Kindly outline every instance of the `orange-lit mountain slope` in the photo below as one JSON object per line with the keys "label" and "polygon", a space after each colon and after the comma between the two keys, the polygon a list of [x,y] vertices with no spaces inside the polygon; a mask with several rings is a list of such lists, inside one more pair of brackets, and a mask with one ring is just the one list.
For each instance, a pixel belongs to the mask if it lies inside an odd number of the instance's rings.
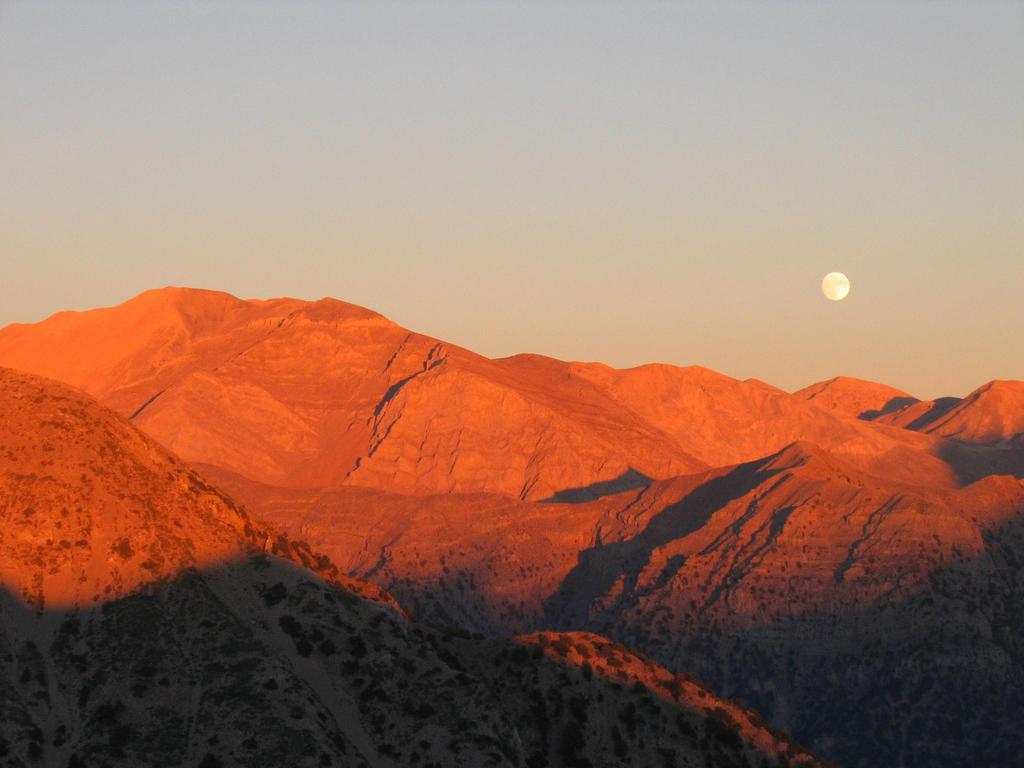
{"label": "orange-lit mountain slope", "polygon": [[[552,634],[510,642],[466,640],[413,623],[379,588],[338,575],[329,560],[261,524],[126,421],[68,386],[0,368],[0,759],[5,766],[281,766],[496,766],[651,765],[670,756],[675,766],[820,764],[752,713],[599,637]],[[619,713],[635,713],[619,725]]]}
{"label": "orange-lit mountain slope", "polygon": [[244,301],[209,291],[166,289],[146,293],[118,307],[81,313],[61,313],[37,325],[11,326],[0,332],[0,364],[56,378],[91,392],[187,460],[217,464],[257,480],[294,487],[357,484],[408,492],[488,491],[541,499],[559,490],[614,478],[632,469],[649,476],[667,476],[705,465],[589,382],[570,375],[565,364],[539,365],[525,371],[405,330],[377,314],[339,301]]}
{"label": "orange-lit mountain slope", "polygon": [[793,393],[795,397],[804,399],[825,410],[839,412],[849,416],[867,420],[874,420],[889,413],[899,410],[920,401],[906,392],[883,384],[850,377],[839,376],[804,388]]}
{"label": "orange-lit mountain slope", "polygon": [[739,381],[698,366],[683,368],[664,365],[649,365],[619,371],[600,364],[573,364],[573,369],[582,377],[600,384],[610,394],[654,426],[672,436],[678,444],[714,467],[754,460],[776,452],[792,442],[807,441],[826,449],[864,471],[894,480],[946,487],[957,483],[942,441],[929,436],[909,434],[904,430],[870,424],[839,411],[832,413],[758,381]]}
{"label": "orange-lit mountain slope", "polygon": [[[761,382],[741,382],[704,369],[655,365],[620,371],[598,364],[567,363],[530,354],[492,361],[458,347],[405,330],[373,312],[338,301],[244,301],[222,293],[184,289],[150,291],[114,308],[60,314],[35,325],[12,325],[0,331],[0,363],[55,378],[91,392],[186,460],[218,466],[262,483],[296,488],[359,485],[404,493],[491,492],[527,499],[539,499],[605,482],[613,489],[767,455],[796,440],[809,440],[877,473],[906,473],[906,451],[941,454],[942,441],[833,414]],[[940,461],[915,470],[928,483],[950,483],[953,476]]]}
{"label": "orange-lit mountain slope", "polygon": [[[188,569],[222,564],[257,550],[275,553],[306,566],[317,567],[309,550],[295,545],[262,524],[254,523],[243,509],[204,482],[193,470],[118,416],[79,391],[52,381],[8,369],[0,369],[0,475],[3,479],[4,520],[0,536],[0,579],[7,590],[38,610],[50,607],[83,607],[125,596],[145,583],[173,578]],[[367,597],[394,604],[388,596],[370,585],[356,583],[332,570],[319,574]]]}
{"label": "orange-lit mountain slope", "polygon": [[1024,448],[1024,381],[1005,381],[992,381],[978,388],[946,411],[940,414],[921,427],[921,431],[967,443],[990,444],[1007,444]]}
{"label": "orange-lit mountain slope", "polygon": [[931,401],[920,401],[900,391],[880,384],[842,377],[838,377],[800,390],[793,394],[828,410],[839,411],[868,420],[951,439],[962,443],[1009,447],[1020,446],[1024,438],[1024,382],[1011,380],[989,382],[963,398],[947,397]]}

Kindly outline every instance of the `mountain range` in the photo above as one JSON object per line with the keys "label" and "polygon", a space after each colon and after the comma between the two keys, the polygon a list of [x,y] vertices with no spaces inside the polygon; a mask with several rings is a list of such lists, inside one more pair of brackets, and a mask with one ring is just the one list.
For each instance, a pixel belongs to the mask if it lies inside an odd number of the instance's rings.
{"label": "mountain range", "polygon": [[[253,655],[289,669],[271,707],[305,707],[294,725],[312,745],[332,741],[325,722],[341,729],[341,743],[369,764],[414,764],[378,748],[408,743],[420,726],[397,691],[406,676],[390,677],[358,734],[342,728],[344,706],[322,691],[321,676],[359,700],[351,681],[314,662],[324,637],[338,649],[362,641],[403,659],[429,652],[469,680],[460,690],[478,736],[512,765],[729,764],[728,760],[817,760],[759,722],[749,710],[714,697],[741,699],[812,750],[842,766],[1011,766],[1020,758],[1024,697],[1024,381],[990,381],[965,397],[924,401],[885,385],[840,376],[790,393],[755,380],[739,381],[700,367],[649,365],[626,370],[528,355],[493,360],[400,327],[372,311],[331,299],[250,301],[211,291],[162,288],[108,309],[60,313],[42,322],[0,329],[0,365],[30,373],[5,373],[4,559],[0,567],[9,607],[8,658],[40,657],[48,694],[21,690],[7,722],[34,723],[41,748],[56,749],[57,729],[94,716],[64,694],[100,672],[60,657],[62,624],[80,616],[81,653],[108,647],[119,670],[106,698],[122,697],[138,676],[106,613],[145,603],[162,630],[148,653],[170,664],[171,647],[197,649],[156,701],[131,702],[132,733],[142,733],[147,707],[168,707],[189,728],[175,761],[201,761],[197,702],[203,657],[230,666],[195,622],[237,622],[225,634],[249,632]],[[694,686],[694,696],[728,712],[731,752],[713,738],[694,699],[665,701],[657,681],[672,678]],[[604,682],[638,686],[660,714],[631,727],[613,715],[626,702]],[[344,637],[327,632],[334,615],[306,617],[308,595],[323,603],[360,606]],[[541,727],[536,701],[559,689],[571,720]],[[679,736],[663,725],[679,709],[696,739],[671,741],[674,764],[651,745]],[[238,759],[245,731],[242,713],[214,760]],[[432,738],[422,764],[488,764],[441,751]],[[238,691],[255,713],[268,695],[247,685],[265,673],[258,664]],[[592,660],[603,647],[629,661],[608,667]],[[10,660],[5,684],[16,690],[26,668]],[[287,595],[271,605],[264,597],[276,578]],[[274,624],[284,603],[299,624]],[[429,727],[458,733],[450,718]],[[338,749],[315,759],[347,760]],[[527,664],[509,674],[507,659]]]}
{"label": "mountain range", "polygon": [[119,416],[77,390],[31,375],[0,368],[0,585],[0,758],[5,766],[179,765],[202,766],[384,766],[787,765],[816,766],[819,762],[742,706],[718,698],[698,684],[591,633],[546,633],[489,641],[415,623],[384,590],[341,574],[325,556],[254,519],[190,468]]}

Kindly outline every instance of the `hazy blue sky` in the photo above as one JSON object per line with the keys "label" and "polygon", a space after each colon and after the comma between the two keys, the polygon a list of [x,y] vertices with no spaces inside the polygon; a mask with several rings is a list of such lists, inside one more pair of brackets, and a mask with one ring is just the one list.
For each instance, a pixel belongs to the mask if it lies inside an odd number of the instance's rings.
{"label": "hazy blue sky", "polygon": [[[117,303],[146,288],[172,284],[218,288],[243,296],[334,296],[379,310],[406,326],[497,356],[524,350],[626,366],[648,361],[695,363],[792,388],[840,373],[883,380],[922,396],[961,394],[992,378],[1024,378],[1024,5],[1020,2],[904,3],[404,3],[46,3],[0,1],[0,323],[38,320],[57,310]],[[830,304],[818,291],[823,274],[846,271],[854,287],[847,301]]]}

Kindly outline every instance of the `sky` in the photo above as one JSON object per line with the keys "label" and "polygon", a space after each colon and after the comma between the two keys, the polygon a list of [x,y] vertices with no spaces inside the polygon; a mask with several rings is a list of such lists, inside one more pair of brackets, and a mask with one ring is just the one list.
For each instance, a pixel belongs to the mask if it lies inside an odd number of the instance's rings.
{"label": "sky", "polygon": [[[1024,2],[528,3],[58,3],[0,1],[0,324],[37,321],[56,311],[116,304],[148,288],[176,285],[221,289],[243,297],[335,297],[378,310],[404,326],[495,357],[526,351],[625,367],[650,362],[703,365],[740,378],[756,377],[790,390],[840,374],[883,381],[922,397],[962,395],[990,379],[1024,377]],[[823,275],[845,272],[853,285],[847,300],[829,303],[819,291]]]}

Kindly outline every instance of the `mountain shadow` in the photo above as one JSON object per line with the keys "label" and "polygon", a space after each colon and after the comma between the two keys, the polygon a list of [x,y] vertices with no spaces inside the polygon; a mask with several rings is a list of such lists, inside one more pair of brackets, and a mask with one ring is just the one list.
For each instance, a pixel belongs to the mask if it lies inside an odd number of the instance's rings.
{"label": "mountain shadow", "polygon": [[[653,550],[669,542],[682,538],[702,528],[716,511],[730,502],[742,497],[774,474],[784,471],[784,467],[768,467],[775,457],[770,457],[761,461],[740,465],[699,485],[679,501],[670,505],[652,517],[644,528],[634,537],[611,543],[600,543],[579,553],[578,563],[561,582],[557,589],[544,603],[544,626],[583,628],[587,626],[587,612],[594,601],[607,593],[619,579],[623,579],[625,593],[635,586],[638,573],[650,560]],[[683,562],[676,558],[668,567],[680,568]],[[663,573],[662,577],[666,579],[672,574]]]}
{"label": "mountain shadow", "polygon": [[916,431],[921,431],[931,424],[938,420],[954,408],[961,402],[961,398],[955,397],[942,397],[933,401],[930,406],[925,412],[915,419],[907,424],[905,428]]}
{"label": "mountain shadow", "polygon": [[618,477],[603,481],[599,481],[582,487],[570,488],[558,491],[551,496],[541,501],[541,503],[567,503],[576,504],[589,502],[607,496],[649,486],[653,482],[652,478],[630,467]]}
{"label": "mountain shadow", "polygon": [[1024,480],[1024,443],[1020,443],[1003,446],[963,443],[953,440],[946,440],[939,446],[938,454],[956,473],[961,484],[965,486],[978,480],[995,475],[1007,475]]}
{"label": "mountain shadow", "polygon": [[864,411],[858,414],[857,418],[862,420],[871,421],[880,417],[900,410],[920,401],[916,398],[907,396],[892,397],[882,408],[878,409]]}

